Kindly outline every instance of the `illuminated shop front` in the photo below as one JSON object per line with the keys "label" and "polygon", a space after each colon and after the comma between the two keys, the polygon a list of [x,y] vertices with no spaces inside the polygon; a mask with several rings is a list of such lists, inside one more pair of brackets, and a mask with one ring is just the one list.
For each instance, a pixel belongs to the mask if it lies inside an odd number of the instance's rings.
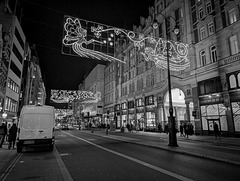
{"label": "illuminated shop front", "polygon": [[121,117],[122,115],[121,120],[122,123],[120,124],[124,127],[126,127],[127,121],[127,111],[128,113],[127,108],[127,103],[125,102],[123,103],[121,103]]}
{"label": "illuminated shop front", "polygon": [[115,113],[115,117],[116,127],[117,129],[121,128],[122,124],[121,123],[121,118],[120,114],[121,116],[120,111],[121,111],[120,108],[120,104],[115,105],[115,109],[114,107],[115,111],[114,109]]}
{"label": "illuminated shop front", "polygon": [[146,125],[145,125],[147,130],[150,129],[155,129],[156,127],[156,121],[155,117],[156,118],[155,114],[156,100],[154,100],[154,96],[152,95],[150,96],[146,96],[145,99],[146,113],[146,117],[145,122],[146,120]]}
{"label": "illuminated shop front", "polygon": [[139,125],[139,129],[142,130],[143,130],[144,126],[144,117],[145,119],[144,112],[144,103],[143,98],[138,98],[140,99],[136,99],[136,116],[137,124]]}
{"label": "illuminated shop front", "polygon": [[209,79],[198,83],[199,93],[200,115],[202,126],[202,133],[205,134],[209,135],[214,134],[214,130],[213,126],[215,123],[218,124],[219,128],[222,133],[227,133],[228,131],[228,125],[227,121],[226,112],[227,109],[224,104],[224,101],[222,93],[222,86],[221,82],[220,77],[214,77],[216,78]]}
{"label": "illuminated shop front", "polygon": [[231,116],[232,121],[232,125],[229,125],[234,129],[229,131],[233,133],[233,135],[240,137],[240,90],[240,73],[239,71],[231,73],[227,76],[229,84],[229,92],[230,102],[231,102],[229,111],[231,111],[232,118]]}

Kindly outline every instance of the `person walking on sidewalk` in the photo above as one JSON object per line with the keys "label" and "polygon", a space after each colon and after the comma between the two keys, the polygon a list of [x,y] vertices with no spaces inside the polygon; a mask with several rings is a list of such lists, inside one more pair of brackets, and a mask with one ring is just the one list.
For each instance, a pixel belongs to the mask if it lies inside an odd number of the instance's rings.
{"label": "person walking on sidewalk", "polygon": [[181,123],[180,126],[180,135],[181,137],[184,136],[183,133],[183,123]]}
{"label": "person walking on sidewalk", "polygon": [[4,142],[5,138],[5,137],[7,133],[7,127],[3,122],[2,125],[0,127],[0,147],[1,149]]}
{"label": "person walking on sidewalk", "polygon": [[16,123],[13,123],[13,124],[9,130],[9,141],[8,139],[9,143],[8,148],[9,150],[12,146],[14,149],[17,134],[17,128]]}
{"label": "person walking on sidewalk", "polygon": [[216,123],[214,123],[214,130],[215,138],[219,138],[220,140],[220,132],[218,126],[218,124]]}

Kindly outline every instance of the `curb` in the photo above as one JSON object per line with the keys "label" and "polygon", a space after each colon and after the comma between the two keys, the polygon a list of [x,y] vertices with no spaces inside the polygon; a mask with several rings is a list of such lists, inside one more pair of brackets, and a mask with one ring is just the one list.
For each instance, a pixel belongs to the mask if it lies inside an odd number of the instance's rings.
{"label": "curb", "polygon": [[[175,153],[184,154],[197,157],[201,158],[208,159],[215,161],[217,161],[229,164],[240,166],[240,162],[228,161],[230,160],[222,159],[220,158],[207,155],[201,154],[185,151],[175,150],[162,147],[158,146],[151,145],[143,143],[138,143],[127,140],[122,140],[125,142],[133,144],[146,146],[154,148],[161,149],[167,151],[173,152]],[[111,139],[115,139],[116,138],[112,138],[105,135],[99,134],[97,132],[91,133],[93,132],[89,132],[85,131],[87,132],[83,132],[89,134],[94,134],[94,135],[103,137]],[[95,134],[96,133],[98,134]]]}

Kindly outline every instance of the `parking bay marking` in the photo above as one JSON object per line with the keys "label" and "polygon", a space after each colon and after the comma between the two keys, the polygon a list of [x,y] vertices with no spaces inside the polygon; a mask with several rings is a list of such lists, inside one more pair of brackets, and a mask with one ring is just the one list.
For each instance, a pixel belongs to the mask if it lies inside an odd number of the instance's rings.
{"label": "parking bay marking", "polygon": [[193,181],[193,180],[177,174],[167,170],[161,168],[150,164],[148,163],[134,158],[123,154],[109,149],[93,143],[91,142],[76,136],[66,132],[63,132],[66,134],[73,137],[85,142],[101,149],[114,154],[124,158],[130,160],[134,162],[142,165],[157,171],[165,174],[180,180],[185,181]]}

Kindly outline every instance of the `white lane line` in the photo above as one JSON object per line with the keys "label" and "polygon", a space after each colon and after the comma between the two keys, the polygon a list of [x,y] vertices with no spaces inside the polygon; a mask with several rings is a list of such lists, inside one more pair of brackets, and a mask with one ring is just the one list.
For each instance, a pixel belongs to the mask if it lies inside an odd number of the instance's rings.
{"label": "white lane line", "polygon": [[23,153],[18,154],[17,156],[11,163],[1,176],[0,179],[1,181],[5,181],[5,180],[8,176],[9,174],[15,166],[20,158],[21,158],[22,154]]}
{"label": "white lane line", "polygon": [[142,165],[157,171],[165,174],[180,180],[185,181],[193,181],[193,180],[177,174],[172,172],[158,167],[145,162],[134,158],[123,154],[109,149],[98,145],[81,138],[66,132],[63,133],[67,134],[68,134],[68,135],[83,141],[87,143],[92,145],[101,149],[109,152],[122,157],[126,159],[130,160],[134,162]]}

